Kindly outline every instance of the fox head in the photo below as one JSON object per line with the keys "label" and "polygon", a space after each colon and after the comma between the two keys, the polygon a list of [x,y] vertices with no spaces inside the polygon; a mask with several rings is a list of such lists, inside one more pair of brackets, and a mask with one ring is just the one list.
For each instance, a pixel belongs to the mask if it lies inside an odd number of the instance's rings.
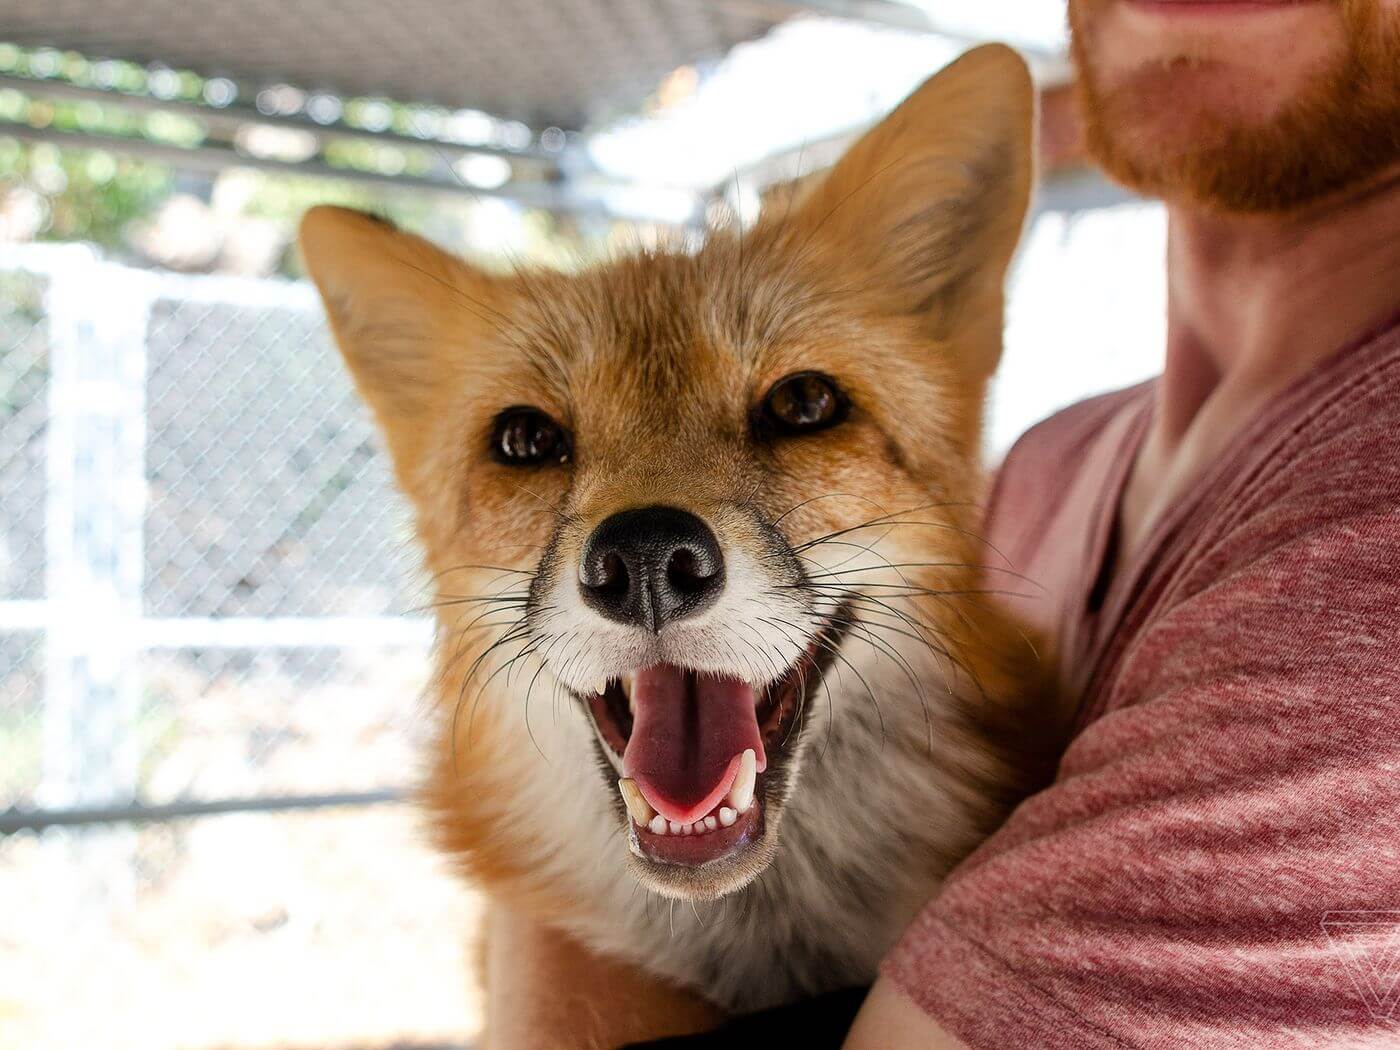
{"label": "fox head", "polygon": [[[493,277],[419,239],[358,213],[323,206],[304,217],[300,245],[352,374],[383,430],[399,483],[411,501],[436,596],[442,756],[432,791],[450,841],[485,879],[546,895],[603,855],[623,859],[645,887],[674,898],[712,899],[748,884],[784,850],[832,847],[785,831],[834,820],[853,836],[927,810],[926,773],[895,761],[960,732],[952,713],[979,670],[967,598],[984,555],[976,536],[983,389],[1000,353],[1004,275],[1023,222],[1031,180],[1032,92],[1023,62],[1005,47],[970,52],[921,87],[828,171],[776,196],[751,228],[713,232],[699,250],[648,250],[573,274],[533,271]],[[908,826],[892,830],[904,842],[937,837]]]}

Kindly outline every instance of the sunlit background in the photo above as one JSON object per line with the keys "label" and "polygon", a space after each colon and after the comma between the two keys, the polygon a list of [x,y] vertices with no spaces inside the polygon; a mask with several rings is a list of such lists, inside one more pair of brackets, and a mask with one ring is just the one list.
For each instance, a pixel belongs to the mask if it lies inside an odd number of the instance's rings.
{"label": "sunlit background", "polygon": [[309,204],[328,200],[375,210],[485,264],[577,266],[630,246],[751,217],[765,185],[821,166],[925,77],[972,44],[998,38],[1022,48],[1045,95],[1044,182],[1013,276],[1006,347],[986,444],[995,458],[1033,421],[1087,394],[1131,383],[1158,370],[1163,342],[1163,215],[1096,178],[1065,129],[1067,74],[1063,5],[1037,0],[899,3],[894,0],[414,0],[399,5],[135,0],[0,0],[0,986],[0,1049],[469,1047],[480,1021],[468,960],[477,900],[429,849],[410,805],[428,629],[405,520],[371,427],[350,391],[292,247],[296,219]]}

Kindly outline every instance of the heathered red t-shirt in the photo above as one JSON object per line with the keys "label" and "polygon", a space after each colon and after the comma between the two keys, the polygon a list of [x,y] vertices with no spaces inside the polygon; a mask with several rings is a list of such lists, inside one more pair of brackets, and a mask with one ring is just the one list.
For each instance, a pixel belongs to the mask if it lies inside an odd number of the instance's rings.
{"label": "heathered red t-shirt", "polygon": [[940,1024],[975,1048],[1121,1047],[1400,1047],[1400,325],[1339,353],[1291,388],[1245,428],[1185,499],[1160,520],[1144,546],[1104,579],[1121,490],[1152,408],[1152,383],[1076,405],[1034,428],[1008,454],[993,493],[989,535],[996,549],[1045,589],[1017,607],[1052,635],[1065,684],[1081,697],[1077,730],[1052,787],[1029,799],[955,872],[887,959],[883,971]]}

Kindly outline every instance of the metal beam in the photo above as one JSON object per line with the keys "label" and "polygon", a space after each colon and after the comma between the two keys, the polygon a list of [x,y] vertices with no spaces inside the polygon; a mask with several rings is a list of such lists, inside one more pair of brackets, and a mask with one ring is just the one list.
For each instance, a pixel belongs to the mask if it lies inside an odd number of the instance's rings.
{"label": "metal beam", "polygon": [[[636,220],[690,229],[701,226],[702,201],[695,194],[691,214],[682,220],[646,207],[621,212],[607,203],[605,197],[631,185],[592,173],[584,155],[571,150],[551,152],[535,146],[519,151],[388,132],[363,131],[339,125],[323,125],[299,115],[266,115],[252,107],[235,105],[222,108],[83,87],[64,82],[0,75],[0,89],[15,89],[35,97],[98,101],[108,105],[185,115],[205,123],[208,130],[220,134],[195,147],[183,147],[132,136],[34,127],[23,123],[0,124],[0,134],[28,141],[52,142],[70,148],[99,148],[143,157],[188,170],[215,173],[229,167],[244,167],[281,173],[333,179],[380,188],[424,191],[474,199],[500,199],[551,212],[587,218]],[[262,125],[291,129],[325,139],[383,143],[407,149],[430,150],[436,154],[440,175],[392,175],[334,166],[314,157],[296,161],[254,155],[234,148],[229,141],[239,128]],[[482,188],[463,183],[451,166],[455,158],[484,153],[506,159],[535,172],[538,177],[513,179],[498,188]],[[569,174],[573,168],[588,174],[586,190]]]}
{"label": "metal beam", "polygon": [[[871,124],[846,128],[815,140],[770,154],[741,169],[734,178],[747,182],[760,191],[774,184],[830,167]],[[1032,206],[1034,212],[1078,212],[1140,201],[1140,197],[1108,180],[1096,167],[1056,171],[1038,181]],[[727,180],[710,191],[712,197],[723,197],[732,180]]]}
{"label": "metal beam", "polygon": [[357,648],[369,645],[379,647],[428,648],[434,638],[432,618],[387,617],[212,617],[146,618],[139,620],[134,629],[143,650],[230,648]]}
{"label": "metal beam", "polygon": [[385,189],[426,191],[458,197],[503,199],[553,212],[611,217],[612,213],[600,202],[583,200],[555,185],[510,183],[495,189],[471,187],[451,179],[414,175],[393,175],[336,167],[319,160],[290,161],[254,156],[225,145],[207,144],[185,147],[128,136],[34,127],[17,124],[0,124],[0,135],[32,142],[46,142],[73,149],[100,149],[142,157],[187,170],[215,173],[234,166],[281,173],[339,180]]}
{"label": "metal beam", "polygon": [[[624,212],[609,206],[601,197],[582,192],[567,183],[511,182],[496,188],[475,188],[454,179],[415,175],[393,175],[336,167],[319,160],[289,161],[247,154],[228,145],[208,143],[193,147],[182,147],[135,137],[44,128],[15,123],[0,123],[0,135],[32,142],[46,142],[73,149],[102,149],[146,158],[181,169],[215,174],[233,166],[286,174],[338,180],[390,190],[416,190],[472,199],[499,199],[558,214],[612,220],[644,221],[684,229],[698,229],[702,224],[701,200],[696,194],[691,214],[683,219],[649,210],[644,206]],[[627,184],[603,183],[599,190],[625,189]]]}
{"label": "metal beam", "polygon": [[519,150],[487,145],[473,145],[434,137],[409,135],[393,131],[378,132],[350,127],[341,123],[323,124],[299,114],[265,114],[254,106],[238,103],[220,107],[184,100],[163,100],[155,97],[82,86],[63,81],[0,74],[0,89],[13,89],[32,95],[76,101],[90,101],[147,112],[155,111],[173,113],[217,125],[258,124],[312,133],[320,137],[380,142],[404,147],[433,148],[460,154],[486,154],[513,160],[535,160],[557,166],[563,151],[548,151],[536,144]]}
{"label": "metal beam", "polygon": [[117,275],[92,260],[51,277],[44,301],[49,348],[48,419],[46,434],[45,589],[47,610],[53,614],[45,631],[42,712],[42,776],[38,797],[48,806],[78,806],[135,792],[140,758],[132,732],[142,702],[141,663],[132,624],[141,615],[144,571],[147,339],[154,289],[148,275],[133,270]]}
{"label": "metal beam", "polygon": [[411,798],[413,793],[404,789],[384,789],[363,792],[309,795],[232,798],[206,801],[188,800],[162,804],[146,804],[135,801],[119,805],[45,809],[12,809],[0,812],[0,837],[23,832],[41,832],[49,828],[158,822],[220,814],[309,810],[338,807],[356,807],[401,803]]}
{"label": "metal beam", "polygon": [[[719,0],[728,9],[768,18],[776,22],[795,14],[812,14],[938,36],[968,48],[997,38],[942,26],[920,7],[898,0]],[[1068,77],[1069,67],[1066,56],[1054,50],[1030,45],[1013,44],[1031,62],[1040,79],[1052,82]]]}

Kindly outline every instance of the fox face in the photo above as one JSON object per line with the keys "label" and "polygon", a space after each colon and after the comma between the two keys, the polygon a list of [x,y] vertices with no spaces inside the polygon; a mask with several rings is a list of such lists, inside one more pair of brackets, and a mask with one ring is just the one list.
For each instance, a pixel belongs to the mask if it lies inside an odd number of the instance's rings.
{"label": "fox face", "polygon": [[[971,598],[985,554],[977,537],[978,448],[983,387],[999,356],[1003,277],[1023,220],[1030,183],[1031,91],[1023,63],[995,46],[975,51],[932,79],[826,172],[777,196],[750,229],[714,232],[700,249],[646,251],[573,274],[531,271],[493,277],[381,222],[342,209],[316,208],[303,221],[301,247],[355,381],[381,423],[400,484],[411,500],[437,602],[439,755],[429,791],[444,843],[493,888],[624,952],[646,955],[635,882],[668,899],[713,900],[753,887],[846,925],[862,881],[891,865],[920,873],[888,879],[885,891],[904,918],[1000,810],[1015,763],[978,721],[1022,680],[1010,633]],[[887,941],[899,916],[870,917],[868,901],[855,910]],[[755,881],[776,863],[782,879]]]}

